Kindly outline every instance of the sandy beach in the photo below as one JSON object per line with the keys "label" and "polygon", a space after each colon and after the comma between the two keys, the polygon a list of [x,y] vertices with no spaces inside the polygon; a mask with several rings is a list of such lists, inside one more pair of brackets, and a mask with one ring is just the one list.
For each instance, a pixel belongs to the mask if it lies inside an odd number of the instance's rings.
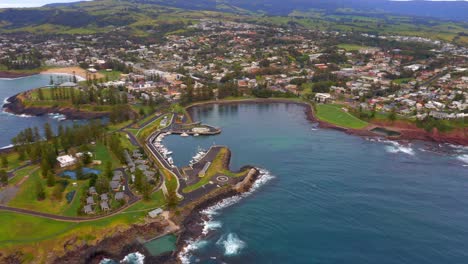
{"label": "sandy beach", "polygon": [[[86,81],[87,71],[79,67],[64,67],[62,68],[51,68],[43,71],[40,73],[47,74],[70,74],[70,75],[74,74],[79,77],[80,77]],[[97,73],[95,74],[97,78],[102,78],[105,76],[104,75],[100,73]]]}

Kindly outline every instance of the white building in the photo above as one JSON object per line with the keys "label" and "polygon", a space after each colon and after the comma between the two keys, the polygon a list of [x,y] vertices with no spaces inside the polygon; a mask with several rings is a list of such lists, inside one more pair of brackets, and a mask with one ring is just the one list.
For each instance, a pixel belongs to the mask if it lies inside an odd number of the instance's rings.
{"label": "white building", "polygon": [[62,155],[64,156],[59,156],[58,155],[57,160],[59,163],[60,167],[66,167],[74,165],[76,162],[76,158],[75,158],[70,155]]}

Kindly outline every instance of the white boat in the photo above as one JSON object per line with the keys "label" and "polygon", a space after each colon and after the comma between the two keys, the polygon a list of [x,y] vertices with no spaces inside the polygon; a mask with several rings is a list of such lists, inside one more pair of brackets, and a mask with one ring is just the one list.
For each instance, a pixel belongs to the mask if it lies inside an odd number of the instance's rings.
{"label": "white boat", "polygon": [[194,136],[196,136],[196,137],[200,135],[197,133],[195,133]]}
{"label": "white boat", "polygon": [[168,151],[164,154],[169,155],[170,155],[174,152],[171,151]]}
{"label": "white boat", "polygon": [[170,157],[166,160],[172,165],[173,165],[173,161],[172,157]]}
{"label": "white boat", "polygon": [[188,137],[189,135],[188,134],[184,132],[184,133],[181,134],[181,137]]}

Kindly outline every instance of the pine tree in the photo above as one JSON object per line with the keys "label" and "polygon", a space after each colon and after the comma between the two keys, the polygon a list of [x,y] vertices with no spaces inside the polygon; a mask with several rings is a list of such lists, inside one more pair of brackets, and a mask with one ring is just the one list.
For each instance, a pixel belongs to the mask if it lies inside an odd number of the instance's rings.
{"label": "pine tree", "polygon": [[4,170],[0,170],[0,184],[3,185],[7,185],[8,183],[8,175],[6,171]]}
{"label": "pine tree", "polygon": [[47,175],[47,186],[52,187],[54,186],[56,182],[55,180],[55,176],[50,170]]}
{"label": "pine tree", "polygon": [[36,183],[36,194],[37,200],[39,200],[40,201],[45,199],[46,198],[46,194],[43,186],[41,182],[38,180]]}
{"label": "pine tree", "polygon": [[7,156],[8,155],[4,154],[2,155],[1,156],[1,167],[3,168],[7,168],[8,166],[8,161]]}

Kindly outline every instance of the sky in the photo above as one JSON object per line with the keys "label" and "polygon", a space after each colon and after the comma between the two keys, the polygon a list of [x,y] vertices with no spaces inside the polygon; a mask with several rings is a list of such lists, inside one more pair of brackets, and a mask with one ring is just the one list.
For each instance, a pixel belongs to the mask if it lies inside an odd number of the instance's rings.
{"label": "sky", "polygon": [[0,8],[11,7],[36,7],[51,3],[60,3],[75,2],[79,0],[0,0]]}
{"label": "sky", "polygon": [[[0,0],[0,8],[13,7],[36,7],[51,3],[60,3],[75,2],[80,0]],[[461,1],[459,0],[431,0],[434,1]],[[409,1],[407,0],[400,0],[401,1]],[[394,1],[398,1],[398,0],[394,0]]]}

